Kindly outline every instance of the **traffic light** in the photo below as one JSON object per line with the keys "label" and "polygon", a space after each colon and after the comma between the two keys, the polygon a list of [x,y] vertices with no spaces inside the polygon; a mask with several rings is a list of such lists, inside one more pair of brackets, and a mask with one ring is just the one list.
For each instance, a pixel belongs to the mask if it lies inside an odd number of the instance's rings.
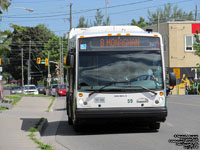
{"label": "traffic light", "polygon": [[64,57],[64,64],[66,64],[66,57]]}
{"label": "traffic light", "polygon": [[2,61],[0,57],[0,67],[2,65]]}
{"label": "traffic light", "polygon": [[39,57],[37,57],[37,64],[41,64],[41,58]]}
{"label": "traffic light", "polygon": [[48,58],[45,58],[45,66],[48,66]]}

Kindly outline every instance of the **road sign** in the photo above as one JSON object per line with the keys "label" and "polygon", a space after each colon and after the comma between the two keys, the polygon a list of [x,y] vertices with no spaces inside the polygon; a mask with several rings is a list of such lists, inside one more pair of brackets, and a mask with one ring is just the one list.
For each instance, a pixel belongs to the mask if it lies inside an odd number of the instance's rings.
{"label": "road sign", "polygon": [[41,61],[41,64],[45,64],[45,61]]}
{"label": "road sign", "polygon": [[48,74],[48,78],[51,78],[51,74]]}
{"label": "road sign", "polygon": [[47,78],[47,82],[51,82],[51,78]]}

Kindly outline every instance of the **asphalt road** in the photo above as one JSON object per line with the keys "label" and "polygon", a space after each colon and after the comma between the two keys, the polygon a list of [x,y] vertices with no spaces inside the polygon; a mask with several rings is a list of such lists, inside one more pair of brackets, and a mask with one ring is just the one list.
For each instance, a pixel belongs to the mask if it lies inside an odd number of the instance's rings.
{"label": "asphalt road", "polygon": [[[71,126],[68,125],[65,107],[65,97],[59,98],[58,99],[59,104],[55,110],[59,111],[61,119],[58,122],[58,127],[55,133],[55,142],[60,145],[62,149],[71,150],[134,150],[132,149],[139,150],[180,150],[184,149],[183,144],[181,144],[178,146],[174,143],[169,143],[173,140],[181,141],[181,140],[185,142],[185,147],[187,142],[186,139],[189,140],[193,135],[193,140],[199,140],[200,132],[200,96],[170,96],[167,101],[168,107],[168,116],[166,122],[161,124],[161,127],[159,131],[152,131],[145,127],[134,126],[133,124],[127,123],[110,123],[98,125],[92,125],[85,127],[84,132],[76,133]],[[175,136],[182,136],[182,138],[174,137]],[[189,142],[190,144],[193,142]]]}

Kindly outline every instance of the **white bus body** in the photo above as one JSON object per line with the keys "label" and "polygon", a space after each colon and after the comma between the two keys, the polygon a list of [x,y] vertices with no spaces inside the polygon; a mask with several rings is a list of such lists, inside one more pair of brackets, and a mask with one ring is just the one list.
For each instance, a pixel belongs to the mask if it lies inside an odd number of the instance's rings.
{"label": "white bus body", "polygon": [[98,27],[84,28],[73,28],[69,34],[67,63],[68,67],[68,77],[69,91],[67,95],[67,104],[68,122],[73,125],[76,129],[80,128],[81,123],[85,121],[113,119],[124,119],[147,122],[152,129],[159,129],[160,123],[165,121],[167,116],[166,97],[166,91],[164,62],[162,38],[159,33],[147,32],[140,28],[135,26],[96,26]]}

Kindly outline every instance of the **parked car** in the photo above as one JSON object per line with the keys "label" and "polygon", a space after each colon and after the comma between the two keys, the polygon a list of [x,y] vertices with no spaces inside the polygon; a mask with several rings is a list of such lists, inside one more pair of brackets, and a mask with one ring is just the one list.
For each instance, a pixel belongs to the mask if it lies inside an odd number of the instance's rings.
{"label": "parked car", "polygon": [[11,84],[17,84],[17,81],[13,80],[12,80],[7,83]]}
{"label": "parked car", "polygon": [[24,85],[23,93],[26,94],[35,94],[35,95],[39,94],[39,93],[35,85]]}
{"label": "parked car", "polygon": [[22,87],[18,86],[14,86],[10,88],[10,94],[22,94],[23,90]]}
{"label": "parked car", "polygon": [[46,87],[44,85],[41,85],[37,86],[37,87],[39,94],[43,94],[46,95]]}
{"label": "parked car", "polygon": [[51,84],[50,86],[50,90],[49,91],[51,96],[55,96],[56,94],[56,86],[57,88],[58,84]]}
{"label": "parked car", "polygon": [[56,96],[66,96],[66,85],[62,84],[59,84],[56,89]]}

